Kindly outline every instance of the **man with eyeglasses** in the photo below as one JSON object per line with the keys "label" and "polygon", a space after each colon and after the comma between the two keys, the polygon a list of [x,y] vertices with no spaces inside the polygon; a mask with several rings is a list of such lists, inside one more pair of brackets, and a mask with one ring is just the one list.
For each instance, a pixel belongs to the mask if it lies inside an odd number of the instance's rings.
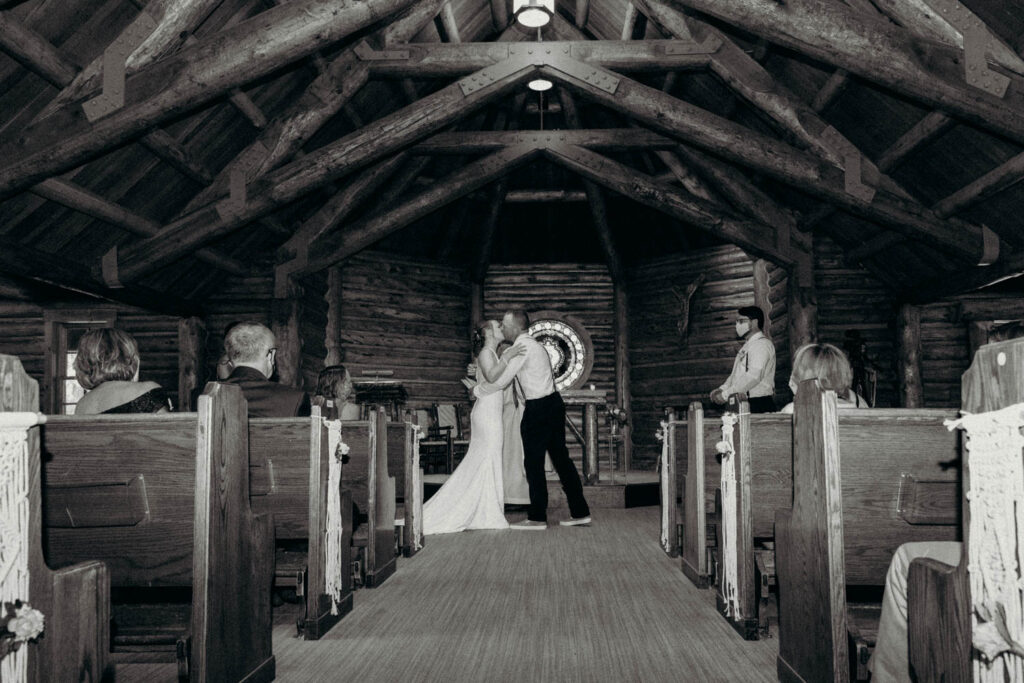
{"label": "man with eyeglasses", "polygon": [[276,339],[272,331],[264,325],[254,322],[242,322],[231,328],[225,339],[225,352],[233,368],[232,372],[224,382],[239,385],[247,401],[249,417],[285,417],[310,415],[310,400],[308,395],[302,390],[271,381],[276,361]]}
{"label": "man with eyeglasses", "polygon": [[742,393],[748,394],[750,413],[774,412],[776,408],[774,401],[774,380],[776,361],[776,355],[773,342],[762,333],[765,316],[761,308],[756,306],[738,308],[735,328],[737,336],[744,339],[744,343],[736,357],[732,371],[726,382],[710,393],[711,400],[718,404],[725,404],[731,395]]}

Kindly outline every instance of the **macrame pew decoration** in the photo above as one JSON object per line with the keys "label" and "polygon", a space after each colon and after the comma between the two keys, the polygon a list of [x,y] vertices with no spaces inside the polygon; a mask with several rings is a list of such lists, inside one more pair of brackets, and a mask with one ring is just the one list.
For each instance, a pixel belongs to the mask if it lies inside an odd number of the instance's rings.
{"label": "macrame pew decoration", "polygon": [[418,426],[404,421],[393,421],[386,424],[386,441],[388,468],[388,474],[394,474],[396,495],[400,497],[401,505],[395,504],[396,514],[394,522],[400,543],[399,551],[405,557],[412,557],[423,546],[422,529],[422,471],[419,467],[418,450]]}
{"label": "macrame pew decoration", "polygon": [[[29,526],[29,462],[28,429],[39,423],[36,413],[0,413],[0,604],[5,611],[18,602],[28,603],[31,599],[29,580],[29,547],[31,530]],[[5,631],[0,636],[0,680],[15,682],[27,681],[28,650],[24,647],[14,647],[22,644],[7,632],[6,613],[0,619]]]}
{"label": "macrame pew decoration", "polygon": [[662,447],[657,466],[659,473],[660,503],[660,542],[665,552],[671,557],[675,557],[678,553],[676,542],[675,516],[676,501],[674,479],[671,475],[675,468],[670,465],[675,453],[670,448],[670,437],[671,422],[661,421],[660,427],[656,432],[656,438],[661,442]]}
{"label": "macrame pew decoration", "polygon": [[109,577],[106,565],[92,559],[53,571],[43,560],[39,425],[48,419],[38,412],[38,383],[26,375],[18,358],[0,354],[0,529],[0,681],[104,681],[113,674],[109,662]]}
{"label": "macrame pew decoration", "polygon": [[721,457],[721,471],[720,484],[722,516],[719,527],[723,543],[720,549],[719,576],[719,591],[723,612],[726,617],[736,617],[739,610],[737,599],[737,560],[736,533],[737,529],[736,504],[735,447],[733,437],[734,427],[738,420],[736,414],[726,411],[721,418],[721,440],[716,443],[716,451]]}
{"label": "macrame pew decoration", "polygon": [[344,531],[345,527],[342,512],[342,459],[351,449],[342,441],[342,424],[340,420],[329,420],[324,418],[323,423],[327,428],[328,437],[329,471],[327,489],[327,513],[324,548],[325,552],[325,593],[331,597],[331,615],[339,616],[339,605],[348,587],[343,577],[350,576],[349,569],[344,561],[343,550]]}
{"label": "macrame pew decoration", "polygon": [[995,411],[965,416],[948,423],[949,429],[963,429],[970,473],[966,497],[970,506],[967,555],[973,609],[971,615],[974,648],[981,656],[972,657],[973,679],[976,683],[992,683],[1024,680],[1024,521],[1024,402]]}

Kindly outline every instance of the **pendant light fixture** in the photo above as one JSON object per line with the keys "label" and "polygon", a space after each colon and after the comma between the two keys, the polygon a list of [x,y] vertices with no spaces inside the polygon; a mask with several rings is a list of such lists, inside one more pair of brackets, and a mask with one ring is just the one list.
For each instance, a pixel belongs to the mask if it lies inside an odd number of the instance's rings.
{"label": "pendant light fixture", "polygon": [[527,28],[541,28],[549,23],[554,12],[554,0],[513,0],[513,13],[517,21],[523,26]]}

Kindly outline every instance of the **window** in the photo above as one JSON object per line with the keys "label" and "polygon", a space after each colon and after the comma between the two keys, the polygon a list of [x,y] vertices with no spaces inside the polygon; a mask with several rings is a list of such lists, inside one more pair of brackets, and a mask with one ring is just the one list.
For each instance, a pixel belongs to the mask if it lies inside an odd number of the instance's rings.
{"label": "window", "polygon": [[46,395],[43,400],[43,404],[51,414],[74,414],[76,404],[86,393],[75,377],[74,362],[79,341],[88,330],[103,327],[113,327],[116,322],[116,313],[108,310],[87,310],[83,311],[57,310],[46,312],[46,344],[48,352],[46,367],[45,387]]}

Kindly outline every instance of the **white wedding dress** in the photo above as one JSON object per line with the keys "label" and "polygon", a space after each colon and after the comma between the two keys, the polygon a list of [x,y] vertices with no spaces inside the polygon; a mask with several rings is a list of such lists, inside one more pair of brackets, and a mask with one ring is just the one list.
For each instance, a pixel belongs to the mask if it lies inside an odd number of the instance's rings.
{"label": "white wedding dress", "polygon": [[508,523],[504,516],[503,465],[503,453],[502,392],[497,391],[476,399],[471,414],[471,440],[466,455],[445,484],[423,506],[423,527],[425,535],[450,533],[471,529],[508,529]]}

